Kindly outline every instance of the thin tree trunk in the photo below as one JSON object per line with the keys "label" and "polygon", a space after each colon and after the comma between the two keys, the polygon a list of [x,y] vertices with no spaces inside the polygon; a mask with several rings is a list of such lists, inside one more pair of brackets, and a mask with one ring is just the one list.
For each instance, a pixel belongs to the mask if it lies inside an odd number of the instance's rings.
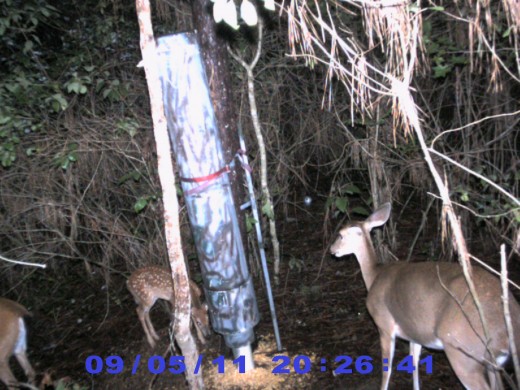
{"label": "thin tree trunk", "polygon": [[263,25],[261,21],[258,22],[258,43],[256,52],[253,60],[248,64],[236,54],[230,51],[231,54],[236,61],[239,62],[246,71],[247,78],[248,94],[251,116],[259,149],[260,159],[261,171],[262,211],[266,216],[269,222],[271,241],[273,247],[274,269],[274,276],[275,284],[279,285],[280,255],[279,242],[277,236],[274,211],[272,199],[268,185],[267,172],[267,158],[265,144],[263,136],[256,103],[253,70],[257,63],[261,53]]}
{"label": "thin tree trunk", "polygon": [[174,284],[175,305],[174,312],[174,335],[185,359],[186,371],[186,378],[191,389],[204,389],[201,370],[195,375],[194,373],[198,357],[197,345],[190,331],[190,321],[191,299],[188,276],[181,243],[179,216],[179,208],[175,185],[175,179],[171,154],[171,148],[164,111],[160,81],[156,66],[156,47],[152,29],[150,5],[148,0],[136,0],[136,5],[140,31],[140,43],[149,92],[155,139],[157,148],[158,172],[162,188],[164,208],[165,232],[166,240]]}

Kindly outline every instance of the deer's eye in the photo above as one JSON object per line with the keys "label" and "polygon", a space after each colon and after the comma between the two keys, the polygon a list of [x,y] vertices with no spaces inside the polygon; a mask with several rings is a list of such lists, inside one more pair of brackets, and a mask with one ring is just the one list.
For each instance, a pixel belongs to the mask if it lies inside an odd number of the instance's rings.
{"label": "deer's eye", "polygon": [[358,227],[352,227],[352,228],[348,230],[349,234],[357,236],[359,236],[363,235],[363,230]]}

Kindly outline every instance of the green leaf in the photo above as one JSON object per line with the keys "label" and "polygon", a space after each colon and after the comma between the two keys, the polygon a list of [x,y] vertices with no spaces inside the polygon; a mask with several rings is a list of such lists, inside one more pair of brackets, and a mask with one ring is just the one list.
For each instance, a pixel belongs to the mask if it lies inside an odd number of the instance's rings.
{"label": "green leaf", "polygon": [[434,73],[433,77],[436,78],[443,78],[447,76],[447,75],[451,70],[451,66],[449,65],[438,65],[433,68],[434,69]]}
{"label": "green leaf", "polygon": [[225,12],[226,0],[211,0],[214,2],[213,9],[213,15],[215,23],[219,23],[223,20]]}
{"label": "green leaf", "polygon": [[270,11],[275,11],[275,4],[274,0],[264,0],[264,5],[265,9],[266,9]]}
{"label": "green leaf", "polygon": [[122,176],[118,181],[118,185],[119,185],[123,184],[129,180],[133,180],[135,182],[139,182],[142,176],[140,172],[136,170],[134,170]]}
{"label": "green leaf", "polygon": [[14,152],[7,150],[3,152],[1,158],[1,165],[4,167],[10,167],[12,164],[16,159],[16,155]]}
{"label": "green leaf", "polygon": [[136,213],[140,213],[148,204],[148,199],[144,197],[142,197],[138,199],[138,200],[134,205],[134,210]]}
{"label": "green leaf", "polygon": [[237,12],[235,4],[233,0],[215,0],[213,7],[213,16],[216,23],[223,21],[227,24],[232,28],[236,30],[239,29]]}
{"label": "green leaf", "polygon": [[467,57],[463,56],[455,56],[450,59],[450,62],[455,65],[461,64],[463,65],[468,63],[468,61]]}
{"label": "green leaf", "polygon": [[81,86],[79,82],[78,81],[74,81],[67,84],[67,92],[73,92],[78,93],[79,91],[80,86]]}
{"label": "green leaf", "polygon": [[53,99],[51,106],[52,104],[52,108],[54,112],[59,112],[60,110],[60,105],[58,101],[54,100]]}
{"label": "green leaf", "polygon": [[137,133],[137,127],[133,126],[128,128],[128,133],[132,139],[133,138],[134,138]]}
{"label": "green leaf", "polygon": [[29,40],[25,42],[23,50],[23,53],[26,54],[30,53],[33,49],[34,47],[34,43],[31,41]]}
{"label": "green leaf", "polygon": [[52,102],[52,106],[54,111],[57,112],[63,111],[68,107],[68,103],[64,96],[62,94],[58,93],[51,96]]}
{"label": "green leaf", "polygon": [[445,9],[444,7],[440,6],[436,6],[432,7],[427,8],[432,11],[444,11]]}
{"label": "green leaf", "polygon": [[330,198],[327,198],[325,205],[325,210],[328,210],[332,204],[334,200],[334,198],[332,197],[328,197]]}
{"label": "green leaf", "polygon": [[510,26],[502,35],[502,38],[506,38],[509,37],[514,26]]}
{"label": "green leaf", "polygon": [[233,0],[228,0],[225,5],[224,12],[223,21],[236,31],[239,27],[238,22],[238,16],[235,4]]}
{"label": "green leaf", "polygon": [[361,193],[361,191],[358,186],[357,186],[353,184],[349,184],[344,187],[341,189],[345,192],[350,195],[359,194]]}
{"label": "green leaf", "polygon": [[370,212],[368,210],[361,206],[359,206],[352,209],[352,213],[357,214],[362,216],[366,216],[370,215]]}
{"label": "green leaf", "polygon": [[4,125],[7,124],[7,123],[12,121],[12,117],[10,116],[0,116],[0,125]]}
{"label": "green leaf", "polygon": [[246,218],[246,227],[247,233],[250,233],[253,229],[255,225],[257,222],[255,218],[249,215]]}
{"label": "green leaf", "polygon": [[274,220],[274,213],[273,213],[271,205],[269,201],[265,201],[263,205],[261,210],[262,210],[263,215],[265,215],[268,219],[273,220]]}
{"label": "green leaf", "polygon": [[344,197],[339,197],[335,199],[335,205],[339,211],[343,212],[341,213],[346,213],[348,205],[348,198]]}
{"label": "green leaf", "polygon": [[258,22],[258,17],[256,9],[254,5],[248,0],[242,0],[242,2],[240,8],[240,14],[243,21],[249,26],[256,26]]}

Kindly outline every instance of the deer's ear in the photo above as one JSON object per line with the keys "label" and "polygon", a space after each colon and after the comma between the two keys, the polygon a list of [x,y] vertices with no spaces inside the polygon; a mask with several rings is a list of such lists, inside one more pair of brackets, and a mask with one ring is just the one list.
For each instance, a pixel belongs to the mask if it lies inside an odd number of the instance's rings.
{"label": "deer's ear", "polygon": [[372,213],[364,222],[365,226],[369,231],[376,227],[380,226],[387,222],[389,218],[391,210],[391,203],[385,203]]}
{"label": "deer's ear", "polygon": [[198,285],[190,279],[189,281],[190,287],[192,291],[193,294],[194,292],[196,296],[200,297],[202,294],[202,292]]}

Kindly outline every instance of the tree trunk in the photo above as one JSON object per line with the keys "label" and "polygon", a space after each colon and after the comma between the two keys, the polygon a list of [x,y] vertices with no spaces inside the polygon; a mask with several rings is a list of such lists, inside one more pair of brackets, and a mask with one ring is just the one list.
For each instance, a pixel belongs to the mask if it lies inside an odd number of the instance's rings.
{"label": "tree trunk", "polygon": [[[239,138],[237,129],[238,117],[238,111],[234,97],[227,48],[227,42],[217,32],[218,27],[212,16],[212,3],[207,0],[194,0],[192,4],[193,26],[196,29],[210,89],[210,94],[213,104],[226,161],[230,162],[234,157],[239,149]],[[238,222],[245,253],[248,259],[247,233],[245,223],[245,210],[240,210],[240,205],[244,203],[247,196],[244,185],[244,173],[237,160],[236,169],[229,174]]]}
{"label": "tree trunk", "polygon": [[140,43],[148,86],[155,138],[157,150],[158,172],[162,188],[164,209],[165,234],[174,285],[175,305],[174,309],[175,327],[173,331],[177,342],[185,358],[186,376],[190,389],[203,389],[204,385],[201,371],[194,373],[198,358],[197,345],[190,331],[190,320],[191,298],[186,265],[182,249],[179,218],[179,208],[175,184],[175,179],[171,154],[171,148],[162,99],[161,85],[156,65],[156,55],[155,42],[152,29],[150,5],[148,0],[137,0],[136,5],[140,30]]}

